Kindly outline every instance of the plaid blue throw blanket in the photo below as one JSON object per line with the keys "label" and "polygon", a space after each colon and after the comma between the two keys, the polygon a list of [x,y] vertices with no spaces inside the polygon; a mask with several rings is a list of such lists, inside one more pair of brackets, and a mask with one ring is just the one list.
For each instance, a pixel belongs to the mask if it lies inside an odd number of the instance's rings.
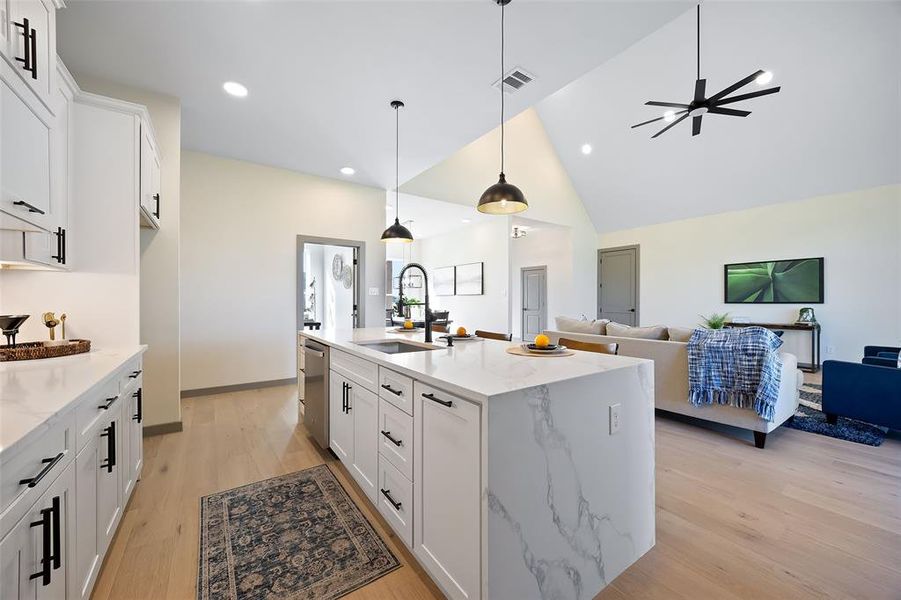
{"label": "plaid blue throw blanket", "polygon": [[773,421],[780,386],[782,362],[777,351],[783,343],[779,337],[763,327],[753,327],[716,330],[696,328],[688,343],[688,357],[690,392],[689,401],[696,406],[717,403],[755,410],[759,416],[767,421]]}

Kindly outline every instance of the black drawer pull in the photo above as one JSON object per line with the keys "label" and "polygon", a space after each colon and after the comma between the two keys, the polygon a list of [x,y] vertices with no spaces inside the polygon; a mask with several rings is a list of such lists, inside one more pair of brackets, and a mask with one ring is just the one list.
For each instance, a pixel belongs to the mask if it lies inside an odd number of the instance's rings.
{"label": "black drawer pull", "polygon": [[387,391],[397,396],[401,396],[404,392],[401,390],[396,390],[392,388],[389,384],[382,384],[381,387]]}
{"label": "black drawer pull", "polygon": [[384,431],[384,430],[380,432],[380,433],[395,445],[399,447],[402,446],[403,442],[394,438],[389,431]]}
{"label": "black drawer pull", "polygon": [[342,412],[346,414],[347,412],[347,383],[342,381]]}
{"label": "black drawer pull", "polygon": [[42,526],[42,546],[41,571],[30,575],[29,580],[40,579],[43,586],[48,586],[51,582],[51,570],[52,566],[51,543],[52,525],[51,521],[53,512],[53,508],[45,508],[41,510],[41,520],[30,524],[31,527]]}
{"label": "black drawer pull", "polygon": [[452,407],[454,402],[450,401],[442,400],[436,397],[431,393],[423,393],[421,397],[431,400],[447,407]]}
{"label": "black drawer pull", "polygon": [[41,462],[46,465],[35,477],[23,479],[19,481],[20,485],[27,485],[32,488],[38,485],[39,483],[56,464],[61,460],[65,453],[60,451],[55,457],[43,459]]}
{"label": "black drawer pull", "polygon": [[132,394],[132,397],[137,399],[136,406],[136,414],[132,416],[132,420],[142,423],[142,418],[143,413],[142,408],[142,388],[140,388]]}
{"label": "black drawer pull", "polygon": [[54,496],[51,508],[52,514],[53,551],[52,556],[53,570],[58,570],[61,566],[61,520],[60,497]]}
{"label": "black drawer pull", "polygon": [[107,437],[107,459],[99,464],[100,468],[106,468],[108,473],[112,473],[113,469],[116,465],[117,460],[116,453],[116,444],[115,421],[112,421],[108,427],[104,429],[100,436],[101,437]]}
{"label": "black drawer pull", "polygon": [[46,214],[44,211],[29,203],[21,200],[17,200],[12,203],[16,206],[21,206],[27,208],[29,213]]}
{"label": "black drawer pull", "polygon": [[390,494],[390,490],[382,489],[379,491],[383,494],[396,510],[401,510],[402,503],[394,500]]}
{"label": "black drawer pull", "polygon": [[106,397],[105,404],[100,405],[96,408],[104,410],[108,410],[113,403],[118,399],[118,395],[117,397],[113,397],[107,398]]}
{"label": "black drawer pull", "polygon": [[66,264],[66,230],[59,226],[54,234],[57,240],[57,254],[52,256],[51,257],[61,264]]}
{"label": "black drawer pull", "polygon": [[142,374],[142,370],[138,369],[140,370],[133,371],[128,377],[132,379],[135,379]]}
{"label": "black drawer pull", "polygon": [[153,199],[155,200],[156,205],[156,209],[154,213],[154,215],[158,220],[160,217],[160,194],[158,193],[153,195]]}

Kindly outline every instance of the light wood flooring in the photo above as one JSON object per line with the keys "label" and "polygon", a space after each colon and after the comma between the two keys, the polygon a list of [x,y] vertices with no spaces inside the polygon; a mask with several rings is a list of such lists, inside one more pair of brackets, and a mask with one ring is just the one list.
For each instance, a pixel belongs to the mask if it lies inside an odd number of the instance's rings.
{"label": "light wood flooring", "polygon": [[[717,431],[666,418],[657,418],[657,545],[599,595],[598,599],[757,599],[846,598],[901,599],[901,440],[894,437],[877,449],[783,428],[770,435],[765,450],[754,449],[749,434]],[[350,595],[350,599],[414,600],[443,597],[366,502],[335,459],[315,447],[298,421],[295,387],[280,387],[187,399],[183,403],[184,432],[146,438],[143,474],[104,565],[92,596],[96,599],[194,599],[198,561],[199,498],[203,495],[327,462],[405,566]]]}

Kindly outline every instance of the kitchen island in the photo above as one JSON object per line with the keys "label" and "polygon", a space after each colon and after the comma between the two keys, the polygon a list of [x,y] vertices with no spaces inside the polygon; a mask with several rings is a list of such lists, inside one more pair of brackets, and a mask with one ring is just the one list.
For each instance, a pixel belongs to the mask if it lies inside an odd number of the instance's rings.
{"label": "kitchen island", "polygon": [[422,343],[422,333],[396,333],[377,328],[340,331],[301,331],[300,335],[318,347],[326,346],[329,447],[448,598],[472,599],[591,598],[655,544],[653,363],[647,360],[580,352],[562,357],[518,356],[505,352],[514,343],[479,339],[454,342],[453,347]]}

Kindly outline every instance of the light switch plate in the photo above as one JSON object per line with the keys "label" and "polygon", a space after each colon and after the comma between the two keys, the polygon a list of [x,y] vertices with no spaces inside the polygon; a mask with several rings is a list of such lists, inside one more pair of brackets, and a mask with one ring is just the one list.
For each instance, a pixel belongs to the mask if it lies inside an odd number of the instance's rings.
{"label": "light switch plate", "polygon": [[621,404],[610,405],[609,410],[610,436],[616,433],[620,430],[621,424]]}
{"label": "light switch plate", "polygon": [[372,296],[378,296],[380,290],[376,287],[370,287],[369,290],[369,295]]}

